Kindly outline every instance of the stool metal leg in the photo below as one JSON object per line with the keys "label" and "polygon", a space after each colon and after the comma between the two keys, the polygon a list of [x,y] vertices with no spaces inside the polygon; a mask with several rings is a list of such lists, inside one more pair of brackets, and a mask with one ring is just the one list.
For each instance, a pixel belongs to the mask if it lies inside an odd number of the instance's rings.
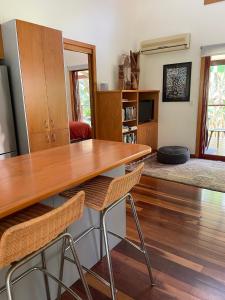
{"label": "stool metal leg", "polygon": [[107,230],[105,218],[107,213],[107,210],[106,210],[103,215],[102,222],[103,227],[104,241],[106,254],[108,266],[110,282],[111,293],[112,297],[113,300],[116,300],[116,292],[114,280],[112,265],[111,257],[109,247],[108,237],[107,234]]}
{"label": "stool metal leg", "polygon": [[[51,300],[50,291],[48,278],[47,274],[44,273],[44,279],[46,291],[46,294],[47,300]],[[46,262],[45,254],[44,251],[41,253],[42,263],[42,267],[43,269],[47,269]]]}
{"label": "stool metal leg", "polygon": [[70,247],[72,255],[77,267],[80,277],[86,293],[88,300],[93,300],[91,293],[86,280],[84,276],[84,274],[80,263],[75,250],[74,243],[72,238],[72,236],[69,240]]}
{"label": "stool metal leg", "polygon": [[130,202],[131,206],[132,214],[135,222],[139,237],[141,244],[141,249],[143,250],[146,262],[146,263],[148,270],[151,283],[152,286],[154,286],[154,280],[153,278],[151,265],[150,260],[145,244],[143,232],[142,232],[140,224],[138,217],[137,212],[133,198],[130,193],[128,196],[128,201]]}
{"label": "stool metal leg", "polygon": [[11,271],[9,271],[8,275],[7,273],[6,284],[7,294],[8,300],[13,300],[12,292],[12,288],[11,279],[13,272]]}
{"label": "stool metal leg", "polygon": [[[66,245],[66,238],[63,238],[63,240],[61,250],[60,266],[59,273],[59,279],[61,282],[63,278],[64,266],[64,260]],[[61,298],[61,293],[62,289],[60,285],[58,285],[57,298],[57,300],[60,300]]]}
{"label": "stool metal leg", "polygon": [[[15,264],[9,269],[6,278],[6,285],[0,288],[0,294],[6,291],[7,292],[8,300],[14,300],[12,292],[12,289],[15,284],[31,273],[35,271],[39,271],[49,277],[56,282],[63,288],[69,292],[73,297],[73,298],[78,300],[82,300],[81,297],[70,288],[68,287],[61,281],[47,270],[46,268],[37,266],[30,268],[12,280],[12,277],[15,271],[25,264],[30,261],[35,257],[43,253],[44,251],[60,241],[63,240],[63,242],[68,241],[73,257],[78,269],[80,277],[84,286],[87,296],[87,300],[93,300],[88,286],[85,278],[78,258],[73,244],[73,240],[72,236],[68,233],[64,233],[59,236],[54,240],[44,247],[31,254]],[[43,265],[46,265],[45,258],[44,258]],[[66,248],[66,243],[65,246]]]}

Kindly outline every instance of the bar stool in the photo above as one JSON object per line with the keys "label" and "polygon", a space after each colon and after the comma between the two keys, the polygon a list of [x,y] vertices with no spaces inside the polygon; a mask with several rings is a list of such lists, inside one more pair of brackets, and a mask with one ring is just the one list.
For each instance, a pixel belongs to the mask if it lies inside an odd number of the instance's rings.
{"label": "bar stool", "polygon": [[[81,190],[84,190],[86,195],[85,202],[85,206],[86,206],[100,212],[100,226],[98,227],[93,226],[85,231],[85,232],[78,237],[73,239],[75,244],[79,242],[83,238],[93,230],[98,229],[100,230],[100,257],[103,258],[103,241],[105,248],[109,274],[111,294],[113,300],[116,300],[116,290],[115,286],[110,252],[108,238],[108,233],[120,239],[124,240],[134,247],[144,255],[149,275],[151,285],[153,286],[154,282],[151,268],[150,259],[145,245],[144,238],[139,221],[134,201],[130,191],[135,185],[139,183],[144,164],[140,164],[135,170],[123,176],[114,179],[104,176],[99,176],[85,183],[64,192],[61,195],[69,198]],[[119,235],[107,230],[106,219],[107,215],[112,209],[123,201],[126,201],[130,204],[132,213],[136,226],[140,241],[140,247],[129,240],[120,236]],[[106,281],[102,279],[99,275],[84,267],[86,271],[108,285]],[[72,261],[65,256],[64,259]],[[62,262],[61,268],[63,268],[63,264]]]}
{"label": "bar stool", "polygon": [[[4,286],[0,289],[0,293],[7,291],[8,300],[13,300],[12,288],[16,283],[29,274],[35,271],[43,272],[46,291],[47,300],[51,299],[48,281],[49,277],[59,285],[68,291],[75,299],[82,300],[79,295],[69,288],[60,280],[46,269],[45,250],[62,240],[63,244],[67,244],[77,268],[84,287],[88,299],[92,300],[91,294],[84,276],[82,268],[75,250],[72,236],[64,230],[81,217],[83,213],[85,193],[81,192],[59,207],[55,209],[42,204],[37,204],[0,220],[0,268],[1,268],[11,265],[6,277],[6,286]],[[35,266],[26,270],[16,278],[12,278],[14,272],[26,263],[31,260],[40,254],[42,258],[42,262],[41,266]]]}

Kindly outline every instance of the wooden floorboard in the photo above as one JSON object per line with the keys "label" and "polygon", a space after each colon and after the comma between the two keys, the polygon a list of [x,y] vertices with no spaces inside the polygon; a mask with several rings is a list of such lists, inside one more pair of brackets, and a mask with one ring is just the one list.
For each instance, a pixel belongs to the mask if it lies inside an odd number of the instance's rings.
{"label": "wooden floorboard", "polygon": [[[118,300],[125,300],[133,299],[142,300],[152,299],[169,300],[174,299],[187,300],[197,299],[206,300],[225,300],[225,195],[221,193],[144,176],[139,186],[135,188],[133,193],[138,209],[139,218],[144,232],[147,248],[150,254],[156,286],[152,288],[150,287],[148,274],[143,256],[130,246],[122,242],[112,251],[112,256],[116,286],[118,290]],[[109,290],[88,276],[88,280],[94,300],[110,299]],[[127,236],[137,244],[138,238],[132,218],[130,208],[127,206]],[[93,268],[107,279],[107,271],[106,260],[102,261]],[[73,288],[79,291],[84,298],[84,296],[80,282],[76,282]],[[68,300],[73,298],[64,293],[62,300]]]}

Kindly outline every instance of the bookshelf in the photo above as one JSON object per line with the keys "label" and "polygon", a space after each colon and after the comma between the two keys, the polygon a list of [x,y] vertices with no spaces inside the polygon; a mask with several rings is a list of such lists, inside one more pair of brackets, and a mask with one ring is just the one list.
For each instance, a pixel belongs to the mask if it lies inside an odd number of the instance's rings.
{"label": "bookshelf", "polygon": [[[101,91],[97,92],[96,111],[96,138],[100,139],[116,141],[123,141],[127,143],[137,143],[149,145],[155,150],[157,149],[158,139],[158,112],[159,90],[118,90],[116,91]],[[139,124],[138,116],[139,102],[146,100],[154,100],[154,116],[152,120],[143,124]]]}

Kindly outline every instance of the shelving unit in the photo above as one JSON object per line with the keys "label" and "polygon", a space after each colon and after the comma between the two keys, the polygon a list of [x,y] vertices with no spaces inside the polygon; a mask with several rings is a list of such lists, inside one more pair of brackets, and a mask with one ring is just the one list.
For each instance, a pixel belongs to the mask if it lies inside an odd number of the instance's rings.
{"label": "shelving unit", "polygon": [[[97,92],[96,115],[96,137],[100,139],[116,141],[124,141],[126,135],[130,135],[127,140],[130,140],[131,135],[135,137],[133,142],[143,144],[150,145],[154,150],[157,149],[158,139],[158,110],[159,90],[125,90],[121,91],[117,90],[118,91],[101,91]],[[138,115],[139,102],[145,100],[154,100],[154,117],[152,121],[143,124],[139,124]],[[133,107],[135,118],[128,120],[123,120],[123,110]],[[128,132],[124,132],[124,126],[131,128]]]}
{"label": "shelving unit", "polygon": [[134,122],[138,121],[136,120],[138,119],[131,119],[129,120],[124,120],[123,123]]}

